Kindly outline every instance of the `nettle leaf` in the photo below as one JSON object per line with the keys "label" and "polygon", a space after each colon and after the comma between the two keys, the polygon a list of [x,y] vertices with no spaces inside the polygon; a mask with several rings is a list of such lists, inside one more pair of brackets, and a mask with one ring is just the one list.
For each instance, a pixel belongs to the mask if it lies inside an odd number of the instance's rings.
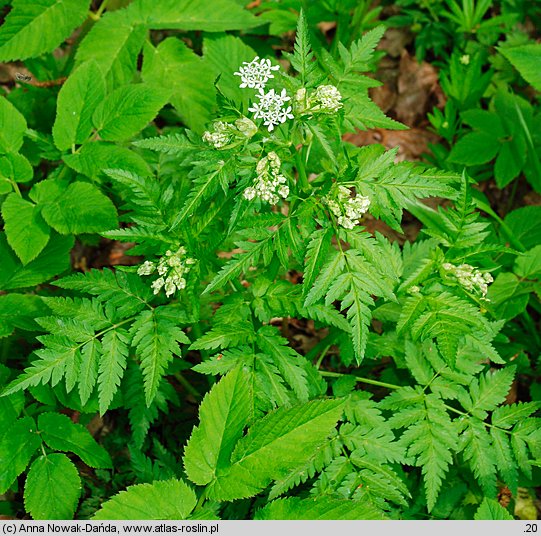
{"label": "nettle leaf", "polygon": [[58,453],[39,456],[32,464],[28,473],[24,488],[25,507],[35,520],[73,519],[81,491],[81,481],[77,469],[66,455]]}
{"label": "nettle leaf", "polygon": [[121,141],[131,138],[145,127],[149,122],[153,120],[159,111],[169,100],[170,91],[148,84],[135,84],[121,87],[115,90],[100,102],[93,115],[93,123],[102,139],[110,141]]}
{"label": "nettle leaf", "polygon": [[200,425],[194,429],[186,446],[183,461],[188,478],[198,485],[206,485],[215,479],[218,470],[228,466],[230,458],[236,443],[241,435],[244,428],[252,417],[252,392],[242,368],[236,368],[215,385],[205,397],[199,408]]}
{"label": "nettle leaf", "polygon": [[151,0],[137,0],[134,4],[133,11],[140,10],[142,18],[151,29],[171,29],[194,30],[212,32],[220,32],[228,30],[245,30],[264,24],[235,0],[215,0],[210,11],[205,0],[162,0],[159,11],[155,7],[155,2]]}
{"label": "nettle leaf", "polygon": [[27,128],[26,119],[3,95],[0,99],[0,124],[2,124],[0,131],[0,152],[17,152],[23,144],[23,136]]}
{"label": "nettle leaf", "polygon": [[218,471],[214,480],[208,486],[208,497],[219,501],[232,500],[253,496],[264,489],[274,479],[283,477],[296,466],[304,464],[306,460],[326,439],[334,429],[343,409],[342,400],[317,400],[288,408],[280,408],[267,414],[250,428],[247,434],[238,441],[228,466]]}
{"label": "nettle leaf", "polygon": [[131,328],[132,344],[136,349],[136,355],[140,360],[145,386],[145,395],[147,406],[150,406],[156,395],[160,381],[165,373],[168,363],[173,359],[173,355],[180,355],[179,343],[189,344],[190,341],[181,329],[176,326],[164,312],[163,308],[157,308],[150,311],[143,311],[136,319]]}
{"label": "nettle leaf", "polygon": [[516,68],[526,81],[539,91],[541,91],[541,75],[539,67],[541,60],[541,44],[529,44],[512,47],[498,47],[498,51]]}
{"label": "nettle leaf", "polygon": [[50,229],[43,219],[40,213],[39,207],[32,203],[23,199],[20,195],[13,193],[7,197],[2,205],[2,215],[5,224],[4,226],[8,242],[25,266],[27,264],[38,256],[48,243],[50,235]]}
{"label": "nettle leaf", "polygon": [[378,520],[385,519],[380,510],[367,502],[354,500],[338,499],[327,497],[319,497],[307,499],[303,499],[296,497],[288,497],[290,498],[279,499],[271,502],[256,512],[255,519],[262,520],[371,520]]}
{"label": "nettle leaf", "polygon": [[69,236],[63,237],[53,233],[49,241],[37,258],[24,265],[19,260],[8,245],[5,233],[0,233],[0,257],[2,261],[0,265],[0,290],[5,290],[29,287],[40,284],[69,268],[69,253],[73,245],[73,238]]}
{"label": "nettle leaf", "polygon": [[34,420],[30,417],[24,417],[10,425],[9,432],[2,435],[0,439],[0,493],[6,493],[15,480],[26,468],[35,451],[41,446],[41,440],[37,432]]}
{"label": "nettle leaf", "polygon": [[142,484],[131,486],[104,503],[92,519],[98,520],[186,520],[198,502],[195,492],[185,483],[181,480],[168,480],[166,481],[158,481],[151,484]]}
{"label": "nettle leaf", "polygon": [[77,66],[91,60],[96,62],[106,80],[109,89],[117,87],[130,82],[137,68],[137,58],[147,35],[147,27],[128,16],[125,9],[120,9],[115,11],[105,13],[101,18],[91,29],[77,48],[76,57]]}
{"label": "nettle leaf", "polygon": [[61,234],[74,234],[98,232],[116,228],[118,224],[116,208],[110,199],[106,196],[93,184],[78,181],[73,183],[55,199],[44,203],[41,213],[48,224]]}
{"label": "nettle leaf", "polygon": [[15,328],[32,331],[39,329],[34,319],[49,313],[48,309],[41,297],[30,294],[26,294],[8,293],[10,294],[0,295],[0,338],[11,335]]}
{"label": "nettle leaf", "polygon": [[61,150],[68,150],[76,144],[82,144],[89,136],[93,128],[92,121],[93,112],[105,96],[105,81],[102,73],[96,61],[90,60],[79,67],[70,75],[58,94],[56,119],[53,128],[53,138],[56,146]]}
{"label": "nettle leaf", "polygon": [[215,105],[215,93],[212,89],[216,76],[210,70],[205,59],[197,55],[180,40],[175,38],[166,38],[155,48],[150,45],[145,45],[142,73],[143,78],[146,82],[159,85],[172,90],[171,103],[178,111],[184,123],[197,132],[202,132],[212,116],[211,112]]}
{"label": "nettle leaf", "polygon": [[112,462],[110,457],[106,450],[97,443],[86,428],[79,424],[72,422],[70,418],[65,415],[54,413],[43,413],[38,418],[38,427],[40,430],[43,441],[52,449],[66,452],[72,452],[79,456],[84,462],[91,467],[98,468],[112,468]]}
{"label": "nettle leaf", "polygon": [[73,30],[83,23],[87,16],[90,2],[86,0],[13,0],[12,8],[0,29],[0,61],[4,62],[32,58],[53,50],[69,37]]}

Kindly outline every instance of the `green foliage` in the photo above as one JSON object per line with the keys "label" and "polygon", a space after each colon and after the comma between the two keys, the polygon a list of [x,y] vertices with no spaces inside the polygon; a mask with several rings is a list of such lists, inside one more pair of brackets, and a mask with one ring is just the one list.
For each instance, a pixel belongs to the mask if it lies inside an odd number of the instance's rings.
{"label": "green foliage", "polygon": [[[541,267],[540,213],[527,187],[541,192],[537,52],[532,31],[537,12],[523,3],[478,1],[422,3],[400,0],[392,7],[351,0],[264,2],[181,0],[110,2],[0,1],[5,17],[0,30],[0,60],[25,62],[0,99],[0,493],[0,511],[41,519],[324,519],[506,519],[522,515],[497,499],[510,493],[515,505],[523,488],[538,488],[541,453],[539,386]],[[402,154],[381,145],[356,146],[356,130],[407,128],[387,115],[369,98],[385,42],[385,27],[407,25],[418,55],[437,66],[445,104],[428,116],[439,139],[426,163],[403,161]],[[320,22],[336,21],[332,32],[323,33]]]}

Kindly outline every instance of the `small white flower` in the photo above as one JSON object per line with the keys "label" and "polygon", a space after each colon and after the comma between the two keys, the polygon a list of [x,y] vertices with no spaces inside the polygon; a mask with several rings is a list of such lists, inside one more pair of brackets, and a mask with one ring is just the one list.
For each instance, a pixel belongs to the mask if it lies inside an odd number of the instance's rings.
{"label": "small white flower", "polygon": [[254,119],[263,119],[264,125],[268,127],[269,132],[273,130],[275,126],[283,123],[288,119],[293,119],[292,107],[285,104],[291,99],[287,94],[285,89],[282,89],[281,93],[276,93],[274,89],[269,90],[266,94],[261,88],[257,96],[259,103],[254,103],[248,110],[254,113]]}
{"label": "small white flower", "polygon": [[243,62],[243,66],[240,67],[238,72],[233,74],[241,77],[241,81],[240,88],[264,89],[268,80],[275,77],[271,72],[278,70],[280,66],[272,66],[270,59],[261,59],[257,56],[250,62]]}
{"label": "small white flower", "polygon": [[155,295],[159,293],[159,292],[164,285],[165,283],[165,281],[163,277],[161,277],[157,279],[151,284],[151,288],[153,289]]}
{"label": "small white flower", "polygon": [[250,200],[254,199],[256,196],[256,192],[255,188],[251,187],[249,187],[245,189],[243,195],[245,199]]}
{"label": "small white flower", "polygon": [[465,66],[469,65],[470,61],[470,56],[467,54],[463,55],[462,55],[459,60],[461,64],[465,65]]}

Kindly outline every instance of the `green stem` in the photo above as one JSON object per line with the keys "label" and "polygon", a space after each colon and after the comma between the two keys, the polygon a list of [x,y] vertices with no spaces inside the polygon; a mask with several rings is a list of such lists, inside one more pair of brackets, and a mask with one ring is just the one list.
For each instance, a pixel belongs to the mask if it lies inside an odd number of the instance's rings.
{"label": "green stem", "polygon": [[309,191],[310,187],[307,176],[304,158],[304,147],[300,149],[300,150],[296,152],[295,157],[296,166],[298,173],[298,183],[302,192],[306,192]]}
{"label": "green stem", "polygon": [[[399,389],[403,387],[401,386],[387,383],[374,380],[367,378],[356,376],[353,375],[358,383],[359,382],[377,386],[386,388],[391,389]],[[320,371],[320,375],[328,377],[338,377],[347,376],[346,374],[333,372],[324,371]]]}
{"label": "green stem", "polygon": [[96,13],[96,15],[99,19],[100,18],[107,6],[109,2],[109,0],[103,0],[103,1],[100,6]]}
{"label": "green stem", "polygon": [[327,345],[323,350],[320,355],[315,365],[318,370],[322,362],[331,346],[332,345]]}
{"label": "green stem", "polygon": [[10,179],[10,183],[11,183],[14,190],[21,198],[22,196],[22,195],[17,183],[15,180]]}

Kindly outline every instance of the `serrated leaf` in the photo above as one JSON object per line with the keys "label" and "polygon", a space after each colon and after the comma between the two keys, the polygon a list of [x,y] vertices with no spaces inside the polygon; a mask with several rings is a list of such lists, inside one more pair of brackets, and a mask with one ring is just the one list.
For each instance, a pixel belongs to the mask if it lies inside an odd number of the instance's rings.
{"label": "serrated leaf", "polygon": [[23,141],[23,136],[27,127],[26,120],[22,114],[5,97],[0,96],[0,123],[2,127],[0,130],[0,152],[9,153],[11,152],[16,153],[22,145]]}
{"label": "serrated leaf", "polygon": [[90,2],[86,0],[13,0],[12,8],[0,29],[0,61],[3,62],[33,58],[45,53],[50,52],[60,45],[86,18]]}
{"label": "serrated leaf", "polygon": [[255,519],[260,520],[379,520],[386,519],[381,511],[368,502],[326,497],[320,497],[305,499],[295,497],[282,498],[271,502],[256,512]]}
{"label": "serrated leaf", "polygon": [[100,103],[93,114],[93,123],[102,139],[110,141],[121,141],[131,138],[150,123],[169,99],[170,92],[149,84],[135,84],[117,88]]}
{"label": "serrated leaf", "polygon": [[113,497],[103,504],[98,512],[94,515],[93,520],[185,520],[196,506],[197,500],[195,492],[185,483],[181,480],[169,480],[167,481],[158,481],[151,484],[142,484],[131,486]]}
{"label": "serrated leaf", "polygon": [[127,357],[129,352],[128,347],[129,339],[125,330],[117,329],[106,333],[103,337],[102,342],[103,351],[99,366],[98,377],[98,389],[100,413],[103,415],[107,410],[118,388],[126,366]]}
{"label": "serrated leaf", "polygon": [[83,64],[74,71],[63,85],[58,95],[56,117],[53,127],[53,137],[56,147],[61,150],[66,150],[77,144],[83,143],[88,137],[92,130],[92,114],[96,108],[105,96],[105,83],[103,75],[96,62],[91,60]]}
{"label": "serrated leaf", "polygon": [[49,241],[38,257],[24,266],[22,264],[7,244],[5,233],[0,233],[0,257],[2,261],[0,265],[0,290],[5,290],[29,287],[42,283],[69,268],[69,252],[74,242],[71,236],[63,237],[53,233]]}
{"label": "serrated leaf", "polygon": [[537,43],[533,44],[528,44],[512,47],[498,47],[498,51],[503,54],[520,73],[526,81],[539,91],[541,91],[541,76],[539,67],[541,63],[541,45]]}
{"label": "serrated leaf", "polygon": [[112,468],[112,462],[110,457],[106,450],[97,443],[86,428],[79,424],[74,423],[65,415],[54,413],[43,413],[38,418],[38,426],[40,430],[42,439],[52,449],[64,452],[72,452],[78,456],[88,465],[95,468]]}
{"label": "serrated leaf", "polygon": [[76,58],[77,66],[91,60],[95,61],[106,79],[109,88],[114,88],[130,82],[137,68],[137,58],[147,35],[147,28],[142,24],[132,20],[126,16],[126,10],[119,10],[105,13],[101,18],[91,29],[77,48]]}
{"label": "serrated leaf", "polygon": [[328,227],[314,231],[311,236],[306,251],[306,258],[303,276],[303,296],[306,298],[325,261],[332,237],[332,228]]}
{"label": "serrated leaf", "polygon": [[35,451],[40,447],[41,440],[37,432],[34,420],[30,417],[25,417],[18,420],[10,426],[9,433],[4,434],[0,440],[0,493],[5,493],[13,483],[19,474],[21,474],[26,468]]}
{"label": "serrated leaf", "polygon": [[500,521],[505,520],[513,520],[515,519],[497,500],[485,497],[474,515],[474,520],[496,520]]}
{"label": "serrated leaf", "polygon": [[161,314],[161,309],[157,308],[150,311],[143,311],[134,322],[131,329],[132,337],[132,344],[136,349],[136,355],[140,360],[141,367],[143,374],[145,389],[146,406],[150,406],[156,395],[159,384],[165,372],[168,363],[173,359],[173,355],[180,355],[179,343],[190,343],[184,332],[166,317]]}
{"label": "serrated leaf", "polygon": [[25,507],[35,520],[47,520],[72,519],[75,512],[81,491],[81,481],[77,469],[65,454],[54,453],[46,456],[42,455],[35,460],[31,466],[26,479],[24,493]]}
{"label": "serrated leaf", "polygon": [[282,477],[293,468],[304,463],[306,459],[331,433],[343,409],[342,400],[316,400],[290,408],[281,408],[269,413],[250,428],[247,435],[238,442],[233,453],[230,465],[217,472],[215,479],[208,487],[208,497],[217,500],[231,500],[253,496],[263,489],[274,479]]}
{"label": "serrated leaf", "polygon": [[2,215],[5,224],[4,226],[8,242],[17,254],[23,264],[27,264],[38,256],[48,243],[50,235],[50,230],[40,214],[39,207],[30,202],[25,200],[18,194],[12,193],[7,197],[2,205]]}
{"label": "serrated leaf", "polygon": [[102,354],[101,342],[97,338],[92,338],[89,342],[84,345],[81,350],[81,354],[80,367],[78,377],[78,388],[82,406],[84,406],[88,401],[95,387],[97,381],[99,364],[99,359]]}
{"label": "serrated leaf", "polygon": [[95,186],[89,183],[77,181],[73,183],[53,201],[43,204],[42,215],[48,224],[61,234],[77,234],[98,232],[116,228],[118,224],[116,209],[112,201]]}
{"label": "serrated leaf", "polygon": [[236,368],[225,376],[205,397],[199,408],[200,425],[194,429],[185,450],[183,461],[188,478],[198,485],[205,485],[215,479],[218,470],[229,465],[231,454],[244,428],[251,417],[252,405],[251,400],[253,395],[242,368]]}

